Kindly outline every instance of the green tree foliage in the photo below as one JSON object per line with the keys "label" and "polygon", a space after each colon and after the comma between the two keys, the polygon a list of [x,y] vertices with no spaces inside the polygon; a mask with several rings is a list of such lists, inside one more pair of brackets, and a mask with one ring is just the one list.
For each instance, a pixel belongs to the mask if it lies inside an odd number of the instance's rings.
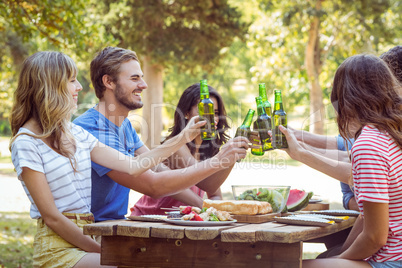
{"label": "green tree foliage", "polygon": [[[148,84],[152,90],[152,95],[148,90],[144,92],[144,98],[143,118],[151,125],[151,114],[154,114],[156,118],[160,118],[158,112],[151,109],[151,104],[160,104],[163,100],[163,88],[162,75],[165,68],[195,74],[200,70],[212,73],[221,60],[228,54],[222,49],[230,46],[235,38],[243,39],[247,30],[247,25],[240,20],[241,14],[237,9],[230,6],[227,0],[214,1],[210,0],[197,1],[185,0],[174,1],[170,0],[127,0],[116,3],[113,1],[105,0],[96,6],[104,16],[103,23],[107,32],[112,33],[114,37],[120,41],[119,46],[131,49],[137,52],[143,63],[143,67]],[[151,141],[160,141],[160,127],[153,124],[148,130],[152,137],[145,142],[150,147],[156,145]]]}
{"label": "green tree foliage", "polygon": [[201,66],[205,69],[211,70],[225,54],[220,53],[222,48],[230,46],[234,37],[244,38],[247,28],[245,24],[239,21],[241,14],[238,10],[228,5],[226,0],[217,1],[207,0],[200,1],[182,0],[177,1],[167,0],[127,0],[118,2],[105,0],[101,9],[105,15],[104,22],[107,31],[112,33],[116,39],[120,40],[120,46],[135,50],[139,55],[148,56],[155,62],[165,67],[174,64],[181,70],[192,69],[197,66]]}
{"label": "green tree foliage", "polygon": [[[344,0],[328,1],[301,1],[260,0],[261,14],[260,19],[256,20],[250,28],[250,49],[255,50],[258,60],[254,69],[254,75],[257,79],[270,81],[271,87],[282,89],[288,97],[286,104],[290,109],[298,105],[309,106],[311,81],[309,81],[305,62],[306,58],[306,49],[309,39],[309,32],[312,22],[315,18],[319,18],[319,27],[317,45],[314,56],[319,76],[319,84],[324,95],[323,105],[330,107],[328,100],[333,75],[338,65],[349,56],[360,53],[369,53],[380,54],[392,46],[401,42],[401,2],[394,0],[370,0],[348,1]],[[305,109],[306,117],[316,112]],[[317,9],[316,3],[321,2],[321,7]],[[303,125],[307,128],[312,122],[308,122]]]}
{"label": "green tree foliage", "polygon": [[[19,70],[24,59],[29,55],[40,50],[55,50],[62,51],[77,60],[87,61],[100,44],[105,37],[98,32],[96,22],[94,19],[95,15],[87,15],[91,10],[86,7],[86,1],[82,0],[63,0],[41,1],[32,1],[0,0],[0,101],[2,104],[0,107],[0,133],[7,134],[7,123],[10,109],[13,90],[16,86]],[[81,80],[85,85],[89,84],[84,71],[84,75],[80,75]]]}

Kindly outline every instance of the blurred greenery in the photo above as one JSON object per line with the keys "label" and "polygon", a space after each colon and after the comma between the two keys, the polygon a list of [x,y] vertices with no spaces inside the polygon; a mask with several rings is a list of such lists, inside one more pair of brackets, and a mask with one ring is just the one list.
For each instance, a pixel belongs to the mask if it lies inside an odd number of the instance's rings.
{"label": "blurred greenery", "polygon": [[31,219],[28,213],[0,212],[0,267],[11,268],[20,267],[27,268],[32,267],[33,246],[32,246],[34,237],[36,230],[36,221]]}
{"label": "blurred greenery", "polygon": [[[0,134],[10,134],[7,125],[13,94],[22,61],[29,55],[40,50],[59,50],[71,56],[76,62],[80,71],[78,77],[84,88],[80,95],[79,102],[82,112],[96,102],[89,76],[89,64],[96,51],[108,45],[130,48],[138,52],[141,58],[150,57],[152,62],[163,67],[163,102],[175,106],[182,91],[190,85],[204,78],[223,95],[233,129],[239,125],[248,108],[254,107],[254,97],[257,93],[258,83],[266,82],[271,103],[274,89],[281,89],[284,94],[284,105],[290,119],[289,124],[309,131],[313,114],[310,110],[310,83],[308,79],[305,58],[311,20],[319,18],[319,37],[317,50],[319,79],[323,99],[321,104],[325,109],[323,121],[325,133],[334,134],[338,130],[332,125],[334,113],[329,100],[333,75],[337,67],[346,57],[359,53],[372,53],[378,55],[401,43],[402,35],[402,3],[397,0],[359,0],[350,2],[345,0],[326,1],[241,0],[203,1],[173,0],[148,1],[126,0],[118,2],[107,0],[10,1],[0,0],[0,130]],[[164,134],[171,124],[173,113],[170,105],[163,112]],[[321,1],[321,9],[316,9],[316,1]],[[292,122],[292,115],[297,115],[299,119]],[[156,14],[162,14],[158,20]]]}

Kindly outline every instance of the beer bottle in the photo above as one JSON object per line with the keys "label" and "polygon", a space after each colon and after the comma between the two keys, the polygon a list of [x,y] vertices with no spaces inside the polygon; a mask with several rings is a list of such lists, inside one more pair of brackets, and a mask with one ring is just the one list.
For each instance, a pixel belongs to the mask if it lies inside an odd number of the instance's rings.
{"label": "beer bottle", "polygon": [[207,82],[207,80],[201,80],[200,83],[200,101],[198,105],[198,109],[199,113],[200,121],[206,120],[208,122],[202,127],[201,128],[201,136],[202,140],[211,140],[216,138],[216,133],[214,117],[214,105],[212,101],[209,97],[209,92]]}
{"label": "beer bottle", "polygon": [[236,132],[235,137],[242,136],[249,138],[250,132],[250,128],[255,111],[253,109],[249,109],[249,110],[241,126],[238,127]]}
{"label": "beer bottle", "polygon": [[257,114],[258,114],[256,122],[257,122],[258,131],[260,138],[263,152],[264,151],[272,150],[273,149],[270,136],[268,133],[269,130],[271,130],[271,118],[267,115],[265,111],[265,107],[263,105],[262,98],[260,97],[256,97],[257,110]]}
{"label": "beer bottle", "polygon": [[[259,145],[259,146],[258,150],[257,148],[251,148],[251,153],[254,155],[260,156],[264,155],[265,152],[263,151],[262,146],[263,145]],[[257,121],[254,121],[253,126],[253,130],[258,132],[258,128]],[[258,143],[261,141],[254,139],[255,142]]]}
{"label": "beer bottle", "polygon": [[267,95],[265,83],[260,83],[259,86],[259,96],[262,98],[262,102],[265,109],[266,113],[269,117],[271,120],[271,104],[268,100]]}
{"label": "beer bottle", "polygon": [[285,127],[287,127],[287,116],[283,108],[282,97],[281,92],[280,90],[276,90],[274,91],[275,97],[274,109],[272,119],[273,117],[273,130],[272,134],[273,140],[273,147],[277,149],[284,148],[288,148],[287,140],[286,139],[284,134],[280,131],[279,126],[281,125]]}
{"label": "beer bottle", "polygon": [[[241,126],[238,127],[236,131],[235,137],[242,136],[249,138],[250,134],[250,128],[255,111],[253,109],[249,109],[249,110]],[[240,159],[236,161],[238,162],[242,161]]]}

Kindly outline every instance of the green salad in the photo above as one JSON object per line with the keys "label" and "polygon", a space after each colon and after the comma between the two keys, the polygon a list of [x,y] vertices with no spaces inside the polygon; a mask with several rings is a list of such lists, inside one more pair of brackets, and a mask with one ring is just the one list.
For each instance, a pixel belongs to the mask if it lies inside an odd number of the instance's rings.
{"label": "green salad", "polygon": [[286,191],[281,189],[276,190],[274,189],[260,188],[256,188],[254,189],[245,191],[236,198],[239,200],[250,200],[265,201],[270,203],[274,212],[281,212],[284,208],[286,204],[284,204],[284,196],[286,193]]}

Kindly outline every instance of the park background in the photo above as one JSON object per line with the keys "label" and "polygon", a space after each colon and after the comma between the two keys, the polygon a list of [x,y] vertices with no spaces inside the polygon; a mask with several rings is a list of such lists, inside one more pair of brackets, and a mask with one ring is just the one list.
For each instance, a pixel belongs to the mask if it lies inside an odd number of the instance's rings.
{"label": "park background", "polygon": [[[229,134],[233,137],[235,130],[241,123],[248,109],[255,108],[254,97],[258,95],[258,83],[266,83],[269,101],[273,104],[273,89],[282,89],[285,110],[288,115],[288,126],[330,136],[337,135],[334,112],[329,100],[333,75],[341,62],[349,56],[362,53],[370,53],[378,56],[389,49],[402,43],[402,2],[398,0],[308,0],[202,0],[198,1],[184,0],[76,0],[28,1],[0,0],[0,227],[0,267],[30,267],[30,262],[35,221],[29,220],[27,199],[14,173],[8,150],[10,128],[8,120],[12,103],[12,97],[23,60],[36,51],[47,50],[61,51],[74,58],[79,70],[78,79],[84,87],[79,96],[77,116],[97,102],[89,76],[89,63],[96,53],[106,46],[118,46],[136,51],[141,62],[148,88],[143,92],[144,108],[130,114],[130,119],[143,140],[152,149],[166,136],[173,121],[173,113],[182,91],[190,85],[204,79],[223,96],[228,114],[231,127]],[[237,164],[222,187],[226,199],[231,197],[231,185],[242,184],[286,185],[310,191],[331,203],[331,208],[341,208],[341,196],[339,182],[288,158],[284,152],[276,150],[258,158],[249,154],[246,160]],[[133,190],[130,199],[131,206],[140,195]],[[323,249],[315,247],[311,251],[318,251]]]}

